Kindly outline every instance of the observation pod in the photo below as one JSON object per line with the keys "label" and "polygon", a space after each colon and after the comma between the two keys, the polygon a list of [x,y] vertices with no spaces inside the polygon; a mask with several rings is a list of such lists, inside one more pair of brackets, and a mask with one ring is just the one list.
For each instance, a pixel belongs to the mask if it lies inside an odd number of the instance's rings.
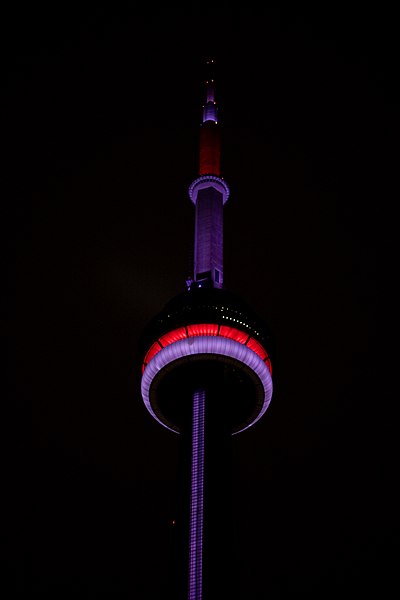
{"label": "observation pod", "polygon": [[193,394],[198,390],[204,390],[209,404],[216,402],[223,411],[232,434],[236,434],[246,429],[259,420],[268,408],[272,395],[272,339],[264,324],[238,296],[229,291],[211,287],[194,287],[170,300],[161,312],[147,326],[142,339],[143,357],[141,390],[143,399],[150,414],[161,424],[172,431],[180,433],[190,426]]}

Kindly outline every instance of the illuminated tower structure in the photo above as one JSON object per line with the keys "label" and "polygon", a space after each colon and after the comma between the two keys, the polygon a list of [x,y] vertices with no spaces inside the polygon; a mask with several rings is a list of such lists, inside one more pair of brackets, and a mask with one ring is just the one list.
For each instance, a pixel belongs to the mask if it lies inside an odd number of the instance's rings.
{"label": "illuminated tower structure", "polygon": [[[233,576],[230,552],[230,457],[232,436],[246,430],[262,417],[269,405],[272,395],[271,337],[262,321],[240,297],[224,288],[223,265],[223,210],[231,192],[220,173],[220,134],[214,90],[214,81],[211,76],[206,79],[206,96],[200,129],[199,175],[189,187],[189,197],[195,208],[194,256],[193,275],[186,283],[186,289],[171,300],[147,326],[142,337],[142,368],[141,393],[148,411],[163,426],[180,435],[182,466],[181,486],[183,507],[177,526],[180,535],[183,560],[182,587],[177,595],[180,600],[207,600],[231,597]],[[207,61],[209,75],[213,61]]]}

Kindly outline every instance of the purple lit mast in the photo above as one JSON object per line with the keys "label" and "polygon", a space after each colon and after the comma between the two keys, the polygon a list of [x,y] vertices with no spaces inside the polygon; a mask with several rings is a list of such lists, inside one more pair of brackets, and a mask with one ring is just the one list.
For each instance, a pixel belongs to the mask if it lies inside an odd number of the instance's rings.
{"label": "purple lit mast", "polygon": [[[248,428],[261,418],[268,407],[272,396],[271,338],[264,324],[238,296],[226,290],[223,284],[223,208],[229,196],[229,189],[220,172],[220,135],[213,77],[206,79],[206,98],[200,130],[199,175],[189,187],[189,196],[195,207],[194,262],[193,277],[187,281],[187,289],[167,303],[163,310],[149,323],[142,337],[142,372],[141,393],[149,413],[166,428],[181,434],[182,450],[187,466],[182,478],[184,494],[187,498],[186,519],[182,526],[184,551],[186,586],[180,598],[190,600],[210,600],[226,596],[233,573],[232,565],[228,559],[229,542],[221,552],[220,540],[229,538],[228,512],[230,443],[233,435]],[[207,61],[208,70],[214,61]]]}
{"label": "purple lit mast", "polygon": [[[203,115],[200,136],[199,177],[192,183],[189,189],[189,195],[196,208],[195,223],[194,257],[194,280],[201,285],[204,280],[212,282],[214,288],[223,288],[223,207],[229,196],[229,188],[220,175],[220,134],[217,117],[217,108],[214,89],[214,79],[210,77],[206,81],[206,102],[203,108]],[[212,60],[206,63],[210,66],[213,62]]]}

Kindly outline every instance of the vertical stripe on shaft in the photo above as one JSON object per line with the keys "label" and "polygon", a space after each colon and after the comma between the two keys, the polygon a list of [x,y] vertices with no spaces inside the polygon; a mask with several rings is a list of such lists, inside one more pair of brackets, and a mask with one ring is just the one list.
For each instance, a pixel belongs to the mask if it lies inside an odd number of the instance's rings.
{"label": "vertical stripe on shaft", "polygon": [[205,391],[196,391],[193,396],[192,448],[191,480],[190,516],[189,539],[189,600],[202,600],[202,561],[203,539],[203,508],[204,474],[204,425],[205,403]]}

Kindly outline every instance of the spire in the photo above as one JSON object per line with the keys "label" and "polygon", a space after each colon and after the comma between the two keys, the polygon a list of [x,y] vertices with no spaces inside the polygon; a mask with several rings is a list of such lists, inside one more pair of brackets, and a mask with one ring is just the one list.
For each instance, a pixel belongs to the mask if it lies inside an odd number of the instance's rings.
{"label": "spire", "polygon": [[212,59],[206,61],[207,69],[207,77],[205,82],[206,86],[206,103],[203,107],[203,123],[210,121],[217,123],[217,108],[215,100],[215,89],[213,72],[214,60]]}
{"label": "spire", "polygon": [[213,59],[206,60],[207,75],[205,81],[206,92],[205,95],[205,103],[203,106],[203,115],[200,134],[200,150],[199,175],[212,174],[220,177],[220,135],[218,126],[217,111],[217,105],[215,99],[215,82],[213,74],[215,64]]}

